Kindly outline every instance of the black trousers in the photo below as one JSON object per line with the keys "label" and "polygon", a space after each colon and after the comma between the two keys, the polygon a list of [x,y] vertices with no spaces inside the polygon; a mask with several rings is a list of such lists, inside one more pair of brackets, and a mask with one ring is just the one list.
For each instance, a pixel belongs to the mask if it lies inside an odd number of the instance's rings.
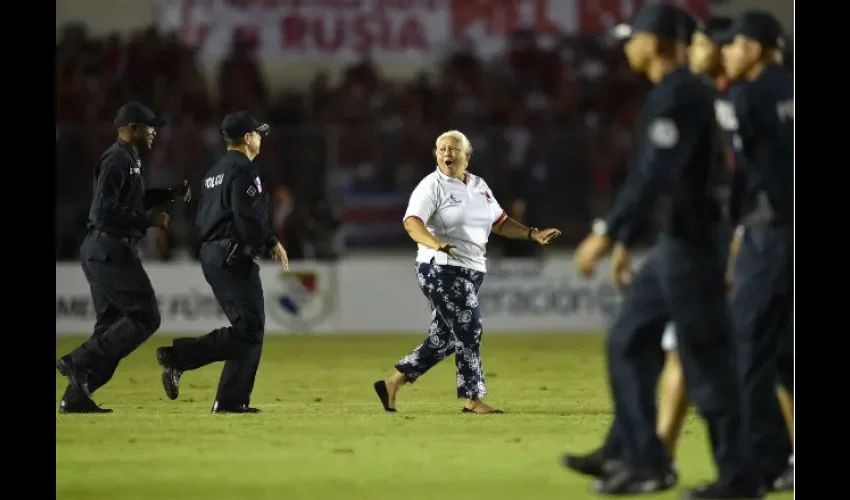
{"label": "black trousers", "polygon": [[620,311],[609,332],[606,345],[609,378],[614,399],[615,419],[605,450],[616,451],[622,461],[635,467],[663,467],[669,458],[656,432],[656,384],[664,362],[660,341],[666,323],[671,320],[677,325],[678,347],[690,397],[708,425],[714,456],[721,482],[756,480],[740,441],[740,407],[726,297],[724,252],[721,241],[695,244],[662,235],[627,289]]}
{"label": "black trousers", "polygon": [[264,336],[265,315],[263,290],[258,265],[246,256],[229,266],[224,263],[226,244],[218,242],[206,242],[201,246],[200,259],[204,275],[219,303],[230,321],[231,326],[220,328],[200,337],[174,339],[173,344],[173,355],[178,368],[185,371],[199,368],[218,361],[225,361],[217,392],[216,400],[220,407],[231,407],[249,403],[261,355]]}
{"label": "black trousers", "polygon": [[[80,252],[81,265],[89,285],[96,314],[96,320],[92,336],[70,354],[73,362],[88,371],[90,392],[94,392],[111,379],[120,361],[144,343],[160,326],[161,318],[154,290],[135,250],[126,240],[92,229],[83,241]],[[68,404],[77,401],[84,396],[69,386],[63,398]]]}
{"label": "black trousers", "polygon": [[792,227],[756,227],[745,230],[735,268],[735,289],[732,300],[732,310],[735,327],[735,339],[738,355],[738,372],[743,402],[742,420],[745,443],[749,447],[755,462],[767,480],[772,480],[784,469],[791,451],[790,438],[780,410],[776,394],[777,385],[782,385],[793,392],[794,371],[793,362],[793,233]]}

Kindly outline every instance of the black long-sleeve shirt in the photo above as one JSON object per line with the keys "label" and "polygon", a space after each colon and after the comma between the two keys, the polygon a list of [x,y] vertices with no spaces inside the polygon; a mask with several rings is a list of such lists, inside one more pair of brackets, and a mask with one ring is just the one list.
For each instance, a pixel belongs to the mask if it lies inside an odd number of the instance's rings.
{"label": "black long-sleeve shirt", "polygon": [[116,236],[138,239],[143,237],[148,227],[152,226],[153,220],[148,210],[160,204],[172,201],[176,193],[177,189],[154,189],[146,190],[141,161],[136,150],[131,144],[119,139],[102,154],[95,167],[93,197],[89,213],[87,227],[97,229]]}
{"label": "black long-sleeve shirt", "polygon": [[638,228],[655,209],[661,220],[662,230],[679,237],[690,238],[709,233],[703,229],[721,218],[720,204],[712,192],[711,183],[715,169],[722,168],[717,151],[720,146],[715,117],[714,102],[716,93],[684,67],[670,73],[649,93],[639,116],[638,133],[639,142],[626,182],[606,220],[607,231],[611,238],[628,246],[636,240]]}
{"label": "black long-sleeve shirt", "polygon": [[761,197],[768,202],[773,213],[764,215],[790,221],[793,211],[793,164],[794,98],[793,77],[788,71],[776,66],[768,66],[753,82],[740,82],[730,89],[729,94],[734,109],[736,130],[735,145],[738,155],[743,157],[735,171],[732,191],[731,212],[733,221],[737,223],[763,209]]}
{"label": "black long-sleeve shirt", "polygon": [[221,160],[206,173],[203,183],[196,222],[201,241],[212,241],[220,239],[233,239],[258,252],[275,246],[278,242],[270,223],[268,211],[268,193],[264,191],[258,170],[255,164],[240,152],[231,150],[227,152]]}

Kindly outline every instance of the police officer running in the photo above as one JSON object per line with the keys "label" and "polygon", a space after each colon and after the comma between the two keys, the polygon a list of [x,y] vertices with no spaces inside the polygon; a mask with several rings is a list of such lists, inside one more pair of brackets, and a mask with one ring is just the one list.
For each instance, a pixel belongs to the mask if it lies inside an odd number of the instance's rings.
{"label": "police officer running", "polygon": [[115,122],[118,128],[118,140],[104,152],[95,166],[93,196],[87,225],[88,231],[80,250],[81,265],[90,287],[96,316],[92,337],[56,363],[58,371],[70,380],[60,405],[60,413],[112,413],[111,409],[100,408],[90,396],[111,379],[120,361],[141,345],[159,328],[161,319],[154,291],[136,250],[136,245],[150,227],[168,228],[170,217],[166,212],[153,213],[153,208],[182,196],[188,201],[191,194],[187,182],[172,189],[145,189],[144,173],[139,153],[152,147],[156,134],[155,128],[164,124],[149,108],[137,102],[128,102],[118,110]]}
{"label": "police officer running", "polygon": [[793,488],[793,460],[789,465],[786,441],[781,434],[790,431],[790,439],[793,445],[793,415],[787,413],[787,430],[778,416],[777,389],[783,399],[790,399],[794,384],[793,333],[793,170],[794,92],[792,75],[779,65],[778,55],[784,41],[781,25],[771,14],[761,11],[746,11],[734,22],[730,35],[735,38],[722,48],[725,68],[730,78],[739,82],[729,92],[734,111],[729,126],[737,131],[736,144],[745,161],[736,168],[733,184],[731,214],[735,222],[744,227],[734,268],[734,291],[732,306],[744,406],[743,417],[744,437],[765,479],[776,489]]}
{"label": "police officer running", "polygon": [[[715,92],[681,64],[697,22],[686,11],[664,4],[644,6],[635,19],[624,51],[632,70],[646,75],[656,86],[648,95],[638,120],[639,141],[626,183],[607,219],[594,222],[593,231],[576,250],[576,265],[582,276],[592,275],[599,260],[613,242],[612,270],[615,286],[625,290],[624,300],[606,339],[607,367],[613,395],[615,417],[610,434],[616,437],[616,456],[609,456],[604,448],[584,457],[567,457],[564,464],[585,473],[592,461],[600,478],[593,486],[597,492],[609,495],[645,494],[670,488],[678,481],[665,449],[656,432],[655,388],[664,358],[659,345],[665,324],[671,320],[677,325],[679,350],[689,394],[707,423],[719,476],[716,482],[685,493],[684,498],[762,498],[763,490],[739,444],[740,404],[734,372],[726,298],[724,247],[718,236],[723,216],[711,182],[715,169],[723,168],[716,150],[720,147],[714,112]],[[661,233],[642,266],[632,278],[630,247],[634,242],[638,225],[653,212],[658,218]]]}
{"label": "police officer running", "polygon": [[262,350],[265,320],[263,292],[258,266],[253,259],[268,248],[275,260],[280,260],[284,271],[288,271],[287,253],[272,231],[268,216],[267,195],[253,160],[259,153],[262,140],[268,133],[269,126],[256,120],[246,112],[236,112],[225,117],[221,125],[221,131],[228,153],[205,175],[196,223],[202,242],[200,257],[203,273],[231,324],[200,337],[175,339],[172,346],[157,348],[157,360],[163,368],[162,383],[167,396],[173,400],[178,397],[180,377],[184,371],[196,369],[217,361],[225,361],[212,413],[259,413],[249,405]]}

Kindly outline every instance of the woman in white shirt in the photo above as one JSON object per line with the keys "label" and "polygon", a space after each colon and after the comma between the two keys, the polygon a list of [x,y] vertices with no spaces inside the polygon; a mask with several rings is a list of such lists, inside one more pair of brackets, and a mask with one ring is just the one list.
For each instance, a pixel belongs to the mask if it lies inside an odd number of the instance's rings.
{"label": "woman in white shirt", "polygon": [[528,239],[544,245],[560,234],[558,229],[539,230],[524,225],[507,216],[493,196],[486,181],[466,171],[473,149],[465,135],[458,131],[448,131],[437,137],[435,153],[438,168],[423,179],[413,191],[403,222],[406,231],[418,245],[416,268],[419,286],[431,305],[431,322],[428,339],[395,365],[396,372],[385,380],[375,382],[374,387],[386,411],[396,412],[396,395],[403,385],[414,382],[443,359],[454,353],[457,371],[457,397],[466,401],[462,412],[479,413],[503,413],[481,401],[486,392],[480,356],[482,329],[478,293],[486,272],[485,259],[486,245],[491,231],[508,238]]}

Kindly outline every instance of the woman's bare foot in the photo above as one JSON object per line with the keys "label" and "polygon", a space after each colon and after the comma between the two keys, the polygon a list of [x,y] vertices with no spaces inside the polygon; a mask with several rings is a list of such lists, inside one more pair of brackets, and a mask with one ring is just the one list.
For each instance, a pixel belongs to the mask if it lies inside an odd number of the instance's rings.
{"label": "woman's bare foot", "polygon": [[471,413],[484,414],[499,414],[504,413],[502,410],[496,409],[492,407],[480,400],[471,399],[466,402],[463,409],[463,412]]}
{"label": "woman's bare foot", "polygon": [[402,386],[404,386],[408,381],[405,375],[399,372],[396,372],[385,380],[389,398],[389,405],[392,409],[396,407],[396,397]]}
{"label": "woman's bare foot", "polygon": [[374,388],[384,407],[385,411],[390,412],[396,412],[396,397],[398,392],[403,385],[407,383],[407,378],[399,372],[398,371],[385,380],[376,382],[375,381]]}

